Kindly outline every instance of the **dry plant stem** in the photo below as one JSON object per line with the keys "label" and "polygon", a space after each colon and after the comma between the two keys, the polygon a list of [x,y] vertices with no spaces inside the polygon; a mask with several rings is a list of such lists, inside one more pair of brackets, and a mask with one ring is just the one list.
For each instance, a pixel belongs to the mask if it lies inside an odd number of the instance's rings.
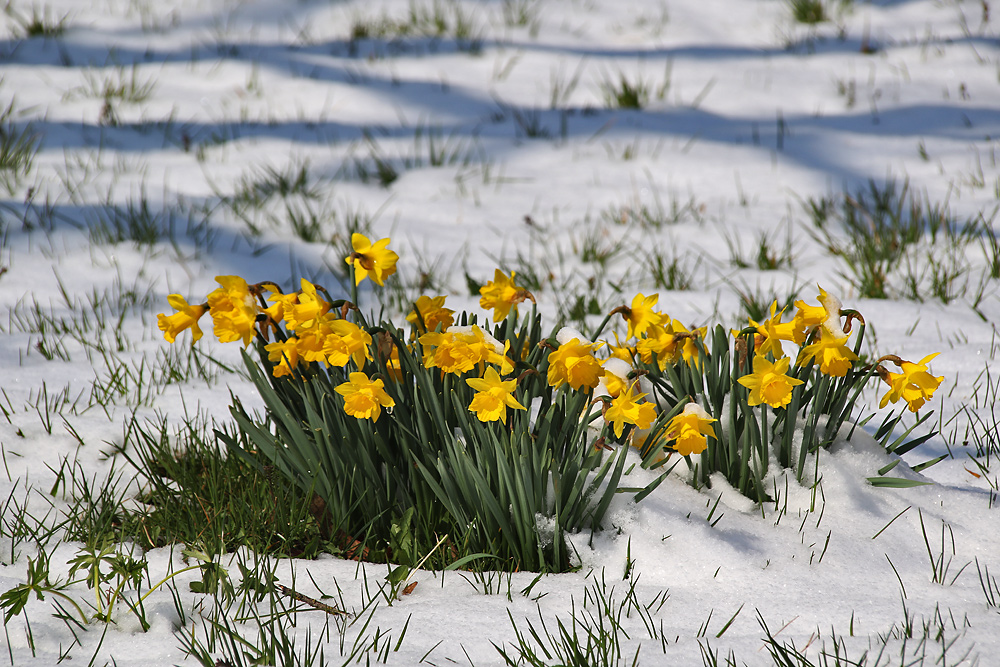
{"label": "dry plant stem", "polygon": [[276,584],[276,588],[283,594],[297,601],[334,616],[348,615],[348,612],[336,608],[316,600],[298,592],[281,584]]}
{"label": "dry plant stem", "polygon": [[858,320],[862,326],[866,325],[865,319],[863,317],[859,312],[852,310],[841,310],[840,315],[846,318],[842,327],[845,334],[850,334],[854,320]]}

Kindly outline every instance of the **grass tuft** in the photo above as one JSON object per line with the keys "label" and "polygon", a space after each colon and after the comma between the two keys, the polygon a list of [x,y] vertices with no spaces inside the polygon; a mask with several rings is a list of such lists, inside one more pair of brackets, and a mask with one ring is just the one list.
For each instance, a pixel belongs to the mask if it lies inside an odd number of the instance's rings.
{"label": "grass tuft", "polygon": [[60,17],[55,16],[49,7],[32,5],[29,16],[22,14],[14,9],[14,0],[8,0],[4,7],[4,12],[21,31],[21,36],[28,39],[41,37],[45,39],[59,37],[65,32],[69,14],[65,14]]}
{"label": "grass tuft", "polygon": [[40,145],[40,138],[30,124],[20,125],[13,120],[20,112],[15,105],[15,100],[11,99],[6,108],[0,111],[0,186],[9,194],[14,194],[20,184],[30,172]]}
{"label": "grass tuft", "polygon": [[[947,202],[931,202],[929,198],[912,192],[907,181],[900,184],[891,179],[882,184],[870,180],[868,187],[836,198],[811,199],[803,204],[812,225],[806,229],[831,254],[842,259],[847,267],[842,276],[851,282],[860,297],[882,299],[901,297],[917,300],[934,298],[947,303],[968,293],[970,268],[965,255],[965,248],[975,240],[984,238],[984,229],[991,227],[997,211],[961,221],[951,214]],[[987,233],[984,247],[987,263],[991,261]]]}
{"label": "grass tuft", "polygon": [[793,19],[797,22],[812,25],[826,21],[828,18],[823,4],[821,0],[789,0],[789,3]]}

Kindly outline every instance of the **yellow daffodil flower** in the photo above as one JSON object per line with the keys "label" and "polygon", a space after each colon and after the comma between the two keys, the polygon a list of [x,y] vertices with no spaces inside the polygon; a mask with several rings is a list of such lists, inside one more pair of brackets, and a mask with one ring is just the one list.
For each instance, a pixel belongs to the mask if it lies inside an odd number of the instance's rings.
{"label": "yellow daffodil flower", "polygon": [[429,297],[424,295],[419,297],[415,303],[415,308],[405,318],[413,325],[418,333],[423,333],[436,331],[439,325],[442,331],[452,326],[454,320],[453,316],[454,311],[444,307],[446,296]]}
{"label": "yellow daffodil flower", "polygon": [[612,398],[616,397],[622,393],[629,385],[628,375],[634,370],[631,363],[616,357],[611,357],[605,361],[603,365],[604,371],[601,381],[603,388],[599,385],[597,395],[606,395]]}
{"label": "yellow daffodil flower", "polygon": [[821,372],[827,375],[835,377],[844,377],[852,367],[852,362],[859,359],[846,345],[848,336],[837,337],[824,327],[821,331],[819,340],[812,344],[802,347],[797,362],[797,366],[803,366],[814,358],[818,364]]}
{"label": "yellow daffodil flower", "polygon": [[780,323],[785,309],[777,313],[777,301],[774,301],[770,308],[770,317],[761,325],[751,319],[749,320],[750,326],[758,329],[755,338],[755,349],[759,355],[765,355],[769,353],[776,359],[786,356],[781,345],[781,341],[794,341],[796,326],[794,322]]}
{"label": "yellow daffodil flower", "polygon": [[326,356],[326,360],[329,365],[344,367],[352,358],[357,368],[362,368],[366,360],[373,359],[370,347],[372,343],[372,338],[370,334],[359,326],[349,321],[341,319],[328,321],[327,326],[329,333],[325,336],[323,349]]}
{"label": "yellow daffodil flower", "polygon": [[609,358],[615,358],[623,360],[631,364],[634,360],[635,348],[625,345],[621,345],[617,332],[614,333],[615,339],[615,344],[608,343]]}
{"label": "yellow daffodil flower", "polygon": [[[700,359],[699,349],[696,340],[700,337],[704,337],[707,331],[707,327],[700,327],[690,331],[678,320],[672,320],[671,324],[671,328],[675,336],[683,341],[680,350],[683,360],[699,369]],[[685,334],[685,336],[679,336],[679,334]]]}
{"label": "yellow daffodil flower", "polygon": [[639,340],[636,346],[636,350],[644,364],[654,364],[654,359],[660,369],[665,370],[667,365],[675,363],[681,358],[681,350],[677,344],[677,339],[674,334],[672,321],[668,321],[664,324],[649,325],[645,332],[645,337]]}
{"label": "yellow daffodil flower", "polygon": [[517,304],[527,299],[534,300],[528,291],[518,286],[514,282],[515,273],[511,272],[509,277],[499,269],[496,269],[494,279],[480,288],[480,306],[486,310],[493,309],[493,323],[501,322],[507,317],[512,308],[516,309]]}
{"label": "yellow daffodil flower", "polygon": [[763,356],[758,354],[753,358],[753,373],[739,378],[738,382],[752,391],[747,402],[751,406],[765,403],[774,408],[786,407],[791,399],[792,388],[804,382],[787,376],[786,373],[790,365],[790,359],[786,357],[772,363]]}
{"label": "yellow daffodil flower", "polygon": [[594,356],[593,352],[600,344],[581,342],[579,338],[574,338],[562,344],[547,357],[549,365],[547,378],[550,386],[557,388],[567,383],[576,391],[585,386],[591,388],[596,387],[604,372],[601,362]]}
{"label": "yellow daffodil flower", "polygon": [[281,302],[285,304],[283,312],[285,324],[289,330],[296,330],[302,328],[309,328],[313,326],[318,318],[330,311],[331,304],[317,294],[316,286],[305,279],[301,279],[301,289],[294,300]]}
{"label": "yellow daffodil flower", "polygon": [[398,383],[402,381],[403,373],[399,350],[397,346],[393,344],[388,359],[385,360],[386,369],[389,374],[391,380]]}
{"label": "yellow daffodil flower", "polygon": [[639,429],[648,429],[656,416],[656,409],[650,402],[639,402],[647,395],[643,393],[635,394],[638,382],[633,382],[627,389],[611,400],[610,405],[604,412],[604,418],[607,423],[611,424],[616,437],[621,438],[625,423],[633,424]]}
{"label": "yellow daffodil flower", "polygon": [[711,424],[717,421],[699,405],[693,402],[686,405],[682,413],[674,417],[668,422],[665,434],[666,440],[675,440],[674,449],[683,456],[698,455],[707,448],[707,436],[717,439],[715,431]]}
{"label": "yellow daffodil flower", "polygon": [[914,363],[900,360],[899,365],[903,373],[890,373],[879,366],[879,374],[890,386],[890,390],[883,396],[880,402],[880,408],[884,408],[888,402],[894,403],[901,399],[907,402],[910,411],[917,412],[932,395],[944,379],[944,376],[935,377],[928,372],[927,365],[940,353],[935,353],[925,357],[918,363]]}
{"label": "yellow daffodil flower", "polygon": [[418,339],[423,348],[423,363],[426,368],[439,367],[443,372],[460,374],[469,371],[477,365],[482,358],[482,351],[477,340],[472,337],[445,331],[446,332],[429,332]]}
{"label": "yellow daffodil flower", "polygon": [[443,372],[459,374],[466,372],[480,364],[491,363],[500,366],[501,372],[508,373],[513,370],[513,364],[509,358],[505,356],[509,345],[501,345],[498,341],[484,332],[480,327],[474,325],[469,327],[455,327],[443,332],[428,332],[418,339],[423,348],[423,363],[426,368],[439,367]]}
{"label": "yellow daffodil flower", "polygon": [[266,345],[265,349],[268,353],[268,358],[271,362],[276,364],[272,370],[274,377],[281,377],[287,375],[291,375],[292,369],[296,368],[300,360],[304,364],[308,365],[308,361],[301,359],[298,346],[299,340],[293,336],[284,341],[279,341]]}
{"label": "yellow daffodil flower", "polygon": [[257,304],[245,280],[238,276],[217,276],[216,280],[221,286],[207,296],[209,311],[213,319],[215,334],[221,342],[243,341],[244,347],[248,346],[255,330],[255,323],[258,309]]}
{"label": "yellow daffodil flower", "polygon": [[470,411],[474,412],[479,420],[485,422],[499,420],[506,425],[507,407],[523,410],[527,409],[512,396],[518,382],[514,379],[502,380],[494,367],[487,367],[483,378],[470,378],[465,381],[476,393],[469,407]]}
{"label": "yellow daffodil flower", "polygon": [[380,286],[384,285],[384,279],[396,272],[397,254],[387,248],[391,238],[384,238],[372,244],[367,237],[359,233],[353,233],[351,238],[353,253],[345,260],[349,265],[353,263],[355,274],[355,285],[360,284],[361,281],[370,276],[374,282]]}
{"label": "yellow daffodil flower", "polygon": [[376,422],[383,407],[390,408],[395,405],[394,400],[384,391],[384,384],[381,379],[371,380],[364,372],[354,372],[349,375],[350,380],[335,387],[335,391],[343,397],[345,413],[359,419],[371,419]]}
{"label": "yellow daffodil flower", "polygon": [[321,362],[333,366],[343,367],[352,359],[360,370],[367,360],[373,359],[371,350],[372,338],[368,332],[350,321],[337,318],[331,313],[326,313],[317,317],[309,328],[299,329],[296,333],[299,340],[298,349],[303,358],[311,362]]}
{"label": "yellow daffodil flower", "polygon": [[662,313],[658,312],[654,308],[658,300],[658,293],[647,297],[640,293],[633,298],[629,308],[625,309],[621,314],[628,324],[627,339],[638,338],[646,331],[649,326],[661,324],[665,319],[670,320]]}
{"label": "yellow daffodil flower", "polygon": [[266,299],[273,304],[262,310],[275,322],[283,322],[285,317],[285,313],[295,306],[298,298],[298,293],[282,294],[284,293],[274,292]]}
{"label": "yellow daffodil flower", "polygon": [[189,305],[181,295],[177,294],[168,295],[168,302],[177,312],[169,316],[162,314],[157,315],[158,328],[163,332],[166,340],[170,343],[174,342],[178,334],[190,327],[192,334],[192,343],[198,341],[203,335],[198,323],[207,309],[207,305]]}
{"label": "yellow daffodil flower", "polygon": [[845,335],[840,323],[841,301],[821,287],[818,288],[820,292],[816,299],[820,302],[819,306],[810,305],[801,300],[795,301],[797,310],[793,321],[795,325],[795,342],[801,345],[807,338],[811,331],[821,326],[835,337],[839,338]]}

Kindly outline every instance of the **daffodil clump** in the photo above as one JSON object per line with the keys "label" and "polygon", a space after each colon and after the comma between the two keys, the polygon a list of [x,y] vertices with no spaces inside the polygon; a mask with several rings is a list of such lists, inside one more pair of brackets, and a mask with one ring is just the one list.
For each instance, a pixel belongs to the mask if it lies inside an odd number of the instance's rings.
{"label": "daffodil clump", "polygon": [[[798,303],[789,318],[774,305],[767,320],[734,332],[687,327],[657,309],[658,295],[641,295],[610,313],[593,337],[565,327],[545,336],[535,309],[519,320],[519,307],[535,298],[500,269],[481,290],[480,306],[492,315],[492,326],[445,307],[446,296],[420,296],[400,329],[391,322],[369,323],[357,306],[357,288],[367,277],[378,286],[395,273],[397,257],[386,238],[375,242],[355,233],[348,264],[352,299],[334,299],[323,287],[302,279],[297,291],[285,292],[273,281],[250,284],[238,276],[222,276],[203,304],[190,305],[180,294],[168,296],[175,314],[159,316],[158,326],[170,343],[189,328],[194,342],[202,337],[201,320],[207,315],[220,342],[256,343],[258,361],[244,353],[246,366],[266,405],[266,415],[250,415],[235,396],[232,409],[241,437],[218,434],[234,452],[251,460],[263,459],[323,502],[332,545],[359,545],[402,563],[424,556],[420,547],[442,546],[442,563],[488,557],[528,569],[565,569],[574,561],[566,533],[599,529],[613,494],[619,491],[629,445],[639,450],[643,467],[654,468],[683,461],[693,484],[707,483],[710,475],[721,471],[739,490],[759,501],[768,497],[763,482],[769,464],[795,469],[801,481],[808,456],[833,442],[867,380],[880,378],[889,387],[881,403],[904,401],[914,412],[925,404],[942,380],[927,370],[932,355],[915,364],[890,355],[867,367],[858,358],[865,323],[822,289],[817,304]],[[625,339],[596,340],[616,314],[622,316]],[[662,476],[635,495],[640,500],[662,480]],[[853,346],[848,342],[855,322],[860,324]]]}

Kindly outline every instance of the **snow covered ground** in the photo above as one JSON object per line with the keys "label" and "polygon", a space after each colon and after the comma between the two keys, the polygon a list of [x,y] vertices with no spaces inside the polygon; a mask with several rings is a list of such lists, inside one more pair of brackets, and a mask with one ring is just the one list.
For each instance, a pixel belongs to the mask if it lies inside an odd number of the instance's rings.
{"label": "snow covered ground", "polygon": [[[822,495],[776,476],[782,502],[755,506],[721,483],[700,491],[673,477],[638,506],[620,500],[604,533],[579,537],[580,571],[540,578],[528,572],[481,581],[455,573],[420,572],[415,591],[341,631],[319,611],[299,615],[298,647],[323,645],[327,661],[338,665],[372,636],[389,664],[504,664],[499,648],[516,657],[516,632],[597,618],[595,593],[631,614],[621,620],[622,663],[661,664],[771,664],[773,646],[790,642],[818,665],[823,651],[867,664],[993,664],[1000,649],[997,390],[1000,250],[995,216],[1000,200],[1000,44],[988,1],[904,0],[823,2],[827,20],[811,25],[793,20],[793,3],[776,0],[635,1],[575,0],[245,1],[53,0],[6,3],[0,22],[0,137],[39,141],[30,169],[0,168],[0,340],[4,531],[0,536],[0,593],[23,583],[36,547],[9,534],[17,507],[53,522],[70,503],[69,464],[95,483],[117,469],[128,418],[195,414],[228,421],[229,390],[257,406],[253,386],[235,374],[170,383],[161,378],[172,351],[155,326],[170,293],[201,297],[226,273],[295,287],[301,277],[335,286],[352,229],[390,237],[402,260],[389,305],[398,309],[421,293],[448,293],[452,309],[479,309],[466,281],[488,281],[497,265],[528,279],[548,322],[593,323],[638,292],[660,294],[659,307],[689,325],[745,323],[741,294],[764,306],[796,296],[813,302],[818,283],[866,315],[870,356],[893,353],[914,361],[938,351],[932,371],[947,378],[930,406],[943,433],[904,457],[909,465],[951,454],[921,473],[932,485],[900,490],[873,488],[864,480],[892,460],[862,435],[821,457]],[[5,626],[0,660],[48,666],[67,656],[77,663],[132,665],[198,664],[180,646],[211,602],[181,585],[183,622],[166,587],[148,598],[148,633],[124,607],[113,625],[74,626],[52,615],[53,596],[35,600]],[[890,269],[886,299],[867,298],[846,260],[829,252],[830,240],[848,243],[835,214],[823,233],[807,209],[867,197],[873,187],[979,227],[966,237],[926,234]],[[327,559],[278,563],[278,578],[312,597],[340,589],[347,608],[362,609],[386,574],[386,566]],[[152,579],[183,566],[179,550],[145,553]],[[50,542],[52,574],[65,575],[79,544]],[[218,359],[238,364],[238,350],[206,339],[198,344]]]}

